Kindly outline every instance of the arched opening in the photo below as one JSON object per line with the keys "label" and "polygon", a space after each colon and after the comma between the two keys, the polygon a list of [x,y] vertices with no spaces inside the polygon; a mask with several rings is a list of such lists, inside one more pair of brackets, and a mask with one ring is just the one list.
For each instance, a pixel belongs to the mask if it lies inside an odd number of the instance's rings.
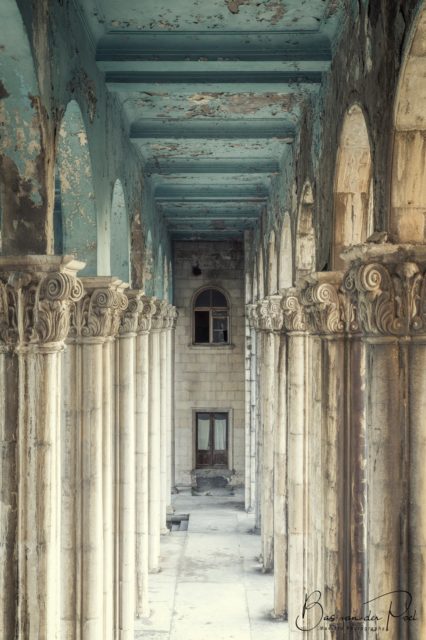
{"label": "arched opening", "polygon": [[1,44],[0,69],[0,185],[3,214],[1,222],[3,253],[13,255],[31,253],[51,253],[53,249],[53,234],[51,214],[53,210],[53,190],[49,192],[48,186],[53,180],[49,151],[43,143],[42,136],[44,115],[41,110],[39,97],[40,93],[31,47],[20,11],[15,0],[3,0],[0,4],[0,40]]}
{"label": "arched opening", "polygon": [[284,215],[284,219],[282,225],[279,252],[279,263],[278,286],[279,290],[286,288],[291,287],[293,282],[293,263],[292,248],[291,225],[291,219],[287,211]]}
{"label": "arched opening", "polygon": [[163,279],[164,275],[163,268],[163,254],[162,247],[163,246],[159,245],[158,250],[155,267],[155,294],[158,298],[163,299],[164,297],[164,283]]}
{"label": "arched opening", "polygon": [[275,236],[275,232],[276,231],[272,230],[270,236],[268,246],[268,264],[267,283],[268,295],[276,293],[278,285],[277,278],[278,269],[277,268],[276,240]]}
{"label": "arched opening", "polygon": [[117,180],[114,186],[111,211],[111,237],[114,241],[110,243],[110,254],[111,274],[118,277],[125,282],[130,282],[130,247],[129,224],[124,193],[120,180]]}
{"label": "arched opening", "polygon": [[369,138],[363,111],[359,105],[353,105],[346,113],[343,124],[337,156],[334,189],[334,233],[332,257],[332,268],[336,270],[343,268],[344,263],[340,256],[343,250],[350,246],[364,242],[373,230],[372,185],[372,164]]}
{"label": "arched opening", "polygon": [[296,277],[296,281],[300,278],[311,273],[315,270],[316,262],[315,234],[313,224],[313,219],[314,201],[312,188],[308,181],[303,188],[299,211],[296,240],[296,252],[295,257]]}
{"label": "arched opening", "polygon": [[426,6],[419,15],[402,69],[396,97],[394,117],[395,132],[394,137],[393,164],[391,188],[391,212],[389,230],[395,240],[405,243],[424,243],[426,239],[425,217],[426,213],[426,111],[425,107],[426,95]]}
{"label": "arched opening", "polygon": [[167,257],[168,256],[164,255],[163,268],[163,291],[164,299],[168,300],[169,302],[170,297],[169,276],[170,272],[169,271],[169,266],[168,262]]}
{"label": "arched opening", "polygon": [[264,298],[265,292],[264,274],[263,247],[261,244],[258,251],[257,272],[257,287],[258,299]]}
{"label": "arched opening", "polygon": [[[72,100],[68,104],[60,128],[57,143],[54,225],[55,231],[59,234],[62,230],[62,238],[56,237],[55,242],[55,249],[67,254],[73,254],[86,262],[86,266],[81,275],[96,275],[98,271],[98,233],[92,174],[91,162],[86,131],[80,107],[76,101]],[[101,266],[105,270],[105,259]]]}
{"label": "arched opening", "polygon": [[255,255],[254,262],[254,266],[252,274],[252,302],[255,302],[258,296],[258,279],[257,262],[257,258]]}
{"label": "arched opening", "polygon": [[153,271],[154,263],[153,252],[152,237],[151,232],[149,229],[146,236],[145,249],[143,259],[143,286],[146,295],[153,296],[154,292],[155,284]]}

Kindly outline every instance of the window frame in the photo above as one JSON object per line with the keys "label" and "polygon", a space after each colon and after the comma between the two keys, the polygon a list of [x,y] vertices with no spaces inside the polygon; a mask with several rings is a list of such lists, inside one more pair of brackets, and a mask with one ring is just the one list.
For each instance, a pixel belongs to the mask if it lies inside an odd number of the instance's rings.
{"label": "window frame", "polygon": [[[231,346],[231,308],[228,295],[222,288],[214,285],[206,285],[196,291],[193,295],[191,307],[192,341],[192,345],[198,347],[212,347],[216,348],[221,347],[227,347]],[[227,307],[211,306],[196,306],[197,299],[204,291],[208,291],[213,290],[217,291],[223,295],[227,303]],[[209,312],[209,342],[196,342],[196,312]],[[214,333],[213,326],[214,317],[227,320],[227,342],[214,342],[213,337]],[[214,316],[213,312],[224,312],[218,316]]]}

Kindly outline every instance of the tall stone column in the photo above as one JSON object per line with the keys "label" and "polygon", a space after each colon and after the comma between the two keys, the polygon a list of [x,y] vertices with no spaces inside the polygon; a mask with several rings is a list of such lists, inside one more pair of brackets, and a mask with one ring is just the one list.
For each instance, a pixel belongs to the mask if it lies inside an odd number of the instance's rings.
{"label": "tall stone column", "polygon": [[282,312],[280,304],[281,296],[270,296],[258,303],[257,310],[260,328],[263,336],[261,387],[262,401],[262,430],[263,434],[262,453],[262,517],[261,532],[263,571],[272,571],[274,556],[273,544],[274,540],[274,455],[276,412],[276,374],[278,359],[277,341],[275,332],[280,331],[282,324]]}
{"label": "tall stone column", "polygon": [[426,631],[421,597],[416,596],[425,577],[421,560],[424,550],[423,539],[424,493],[421,481],[424,463],[420,462],[424,448],[425,437],[424,419],[419,417],[419,397],[424,395],[420,371],[424,368],[422,344],[426,333],[425,289],[426,252],[423,246],[415,247],[408,245],[371,245],[365,244],[346,251],[346,260],[352,263],[345,279],[345,287],[355,306],[365,348],[366,482],[368,497],[366,504],[365,570],[367,587],[366,592],[367,603],[377,597],[372,604],[378,614],[388,621],[390,601],[382,595],[393,591],[409,591],[392,595],[392,612],[417,618],[407,622],[402,615],[390,617],[387,633],[390,639],[420,638]]}
{"label": "tall stone column", "polygon": [[170,501],[168,495],[168,473],[169,423],[168,371],[167,336],[169,329],[169,307],[168,302],[161,300],[163,320],[162,330],[159,335],[160,349],[160,482],[161,486],[160,493],[160,533],[165,534],[169,533],[166,523],[167,517],[167,506]]}
{"label": "tall stone column", "polygon": [[136,515],[136,617],[145,617],[149,615],[148,589],[148,560],[149,538],[148,481],[149,475],[148,464],[149,398],[149,376],[150,372],[149,349],[149,332],[151,328],[151,318],[155,311],[155,299],[145,296],[141,298],[143,306],[139,318],[138,329],[136,341],[136,408],[135,417],[136,423],[135,427],[136,439],[135,445],[136,449]]}
{"label": "tall stone column", "polygon": [[288,515],[287,467],[288,463],[287,452],[287,433],[288,429],[287,408],[287,341],[285,333],[274,334],[276,345],[276,401],[274,447],[274,605],[273,614],[275,618],[287,619],[288,609]]}
{"label": "tall stone column", "polygon": [[118,566],[119,578],[119,640],[134,640],[134,633],[136,578],[136,534],[135,519],[136,497],[135,474],[136,459],[135,438],[135,413],[136,335],[141,307],[141,292],[128,289],[125,293],[128,300],[128,305],[123,315],[119,331],[118,344],[118,408],[119,430],[119,496]]}
{"label": "tall stone column", "polygon": [[160,568],[160,544],[161,518],[161,423],[160,404],[161,398],[160,385],[161,381],[160,364],[160,334],[163,328],[164,316],[164,306],[161,301],[155,301],[156,309],[152,319],[151,329],[149,337],[149,360],[150,366],[149,387],[149,483],[149,571],[153,573],[158,572]]}
{"label": "tall stone column", "polygon": [[167,448],[166,471],[166,513],[172,513],[171,496],[174,483],[172,480],[172,469],[174,453],[174,417],[173,394],[173,365],[174,357],[173,336],[177,315],[176,309],[171,303],[168,307],[166,337],[166,384],[167,406]]}
{"label": "tall stone column", "polygon": [[[6,445],[3,450],[1,482],[2,508],[2,529],[0,535],[2,554],[2,578],[0,590],[0,616],[2,633],[5,637],[33,640],[44,638],[59,640],[60,636],[60,499],[61,458],[60,451],[61,388],[61,352],[68,332],[70,307],[83,293],[81,282],[74,276],[85,264],[57,256],[0,257],[0,280],[1,310],[0,335],[3,351],[0,357],[6,392],[12,382],[17,383],[10,396],[6,396],[2,404],[1,423],[2,440]],[[8,347],[18,355],[9,357]]]}
{"label": "tall stone column", "polygon": [[[317,381],[316,388],[320,395],[320,414],[316,420],[313,414],[308,420],[311,447],[307,457],[306,481],[307,485],[307,501],[310,516],[307,522],[307,573],[306,582],[310,590],[322,588],[322,602],[325,611],[333,611],[338,616],[346,616],[351,604],[348,597],[347,564],[350,554],[350,468],[350,426],[348,422],[350,405],[350,382],[348,366],[349,359],[346,331],[350,329],[351,316],[341,288],[343,274],[339,272],[312,273],[300,296],[312,337],[311,344],[315,349],[308,378]],[[340,631],[330,629],[326,631],[332,638],[339,638]],[[315,411],[315,398],[311,410]],[[315,367],[321,369],[315,373]]]}
{"label": "tall stone column", "polygon": [[67,350],[65,360],[65,418],[63,444],[62,509],[62,546],[65,563],[62,570],[62,637],[67,638],[88,638],[100,633],[105,639],[112,638],[113,629],[112,606],[113,583],[112,512],[113,469],[112,460],[112,432],[110,400],[112,391],[110,342],[116,331],[114,327],[114,314],[117,307],[117,286],[120,281],[107,277],[82,278],[85,294],[72,308]]}
{"label": "tall stone column", "polygon": [[247,372],[246,387],[246,430],[245,434],[246,442],[246,470],[245,481],[247,486],[245,488],[245,508],[248,513],[256,511],[256,494],[257,490],[256,483],[256,461],[257,401],[257,357],[256,348],[257,344],[256,329],[257,324],[256,315],[256,304],[247,304],[247,332],[246,339],[247,341],[246,354],[248,361],[246,365]]}
{"label": "tall stone column", "polygon": [[168,364],[169,396],[169,409],[170,413],[169,417],[170,423],[170,447],[169,451],[170,459],[168,466],[169,476],[168,485],[170,489],[170,511],[173,511],[171,504],[171,495],[176,492],[175,481],[175,418],[174,387],[174,373],[175,351],[175,333],[178,314],[176,307],[171,306],[170,315],[170,330],[168,336],[168,344],[167,351],[169,355]]}
{"label": "tall stone column", "polygon": [[300,637],[300,631],[296,625],[296,619],[300,628],[304,628],[305,622],[300,619],[305,596],[306,585],[304,583],[305,568],[304,564],[305,532],[304,512],[305,498],[305,465],[306,411],[306,370],[307,342],[306,323],[303,310],[296,290],[286,290],[282,303],[284,323],[287,333],[287,393],[288,431],[287,435],[288,507],[288,613],[290,637]]}

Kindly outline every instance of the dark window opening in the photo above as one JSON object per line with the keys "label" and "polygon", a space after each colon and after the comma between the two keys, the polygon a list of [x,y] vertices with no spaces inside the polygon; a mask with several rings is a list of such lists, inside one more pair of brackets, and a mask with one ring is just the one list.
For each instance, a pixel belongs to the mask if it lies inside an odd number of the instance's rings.
{"label": "dark window opening", "polygon": [[228,465],[228,414],[223,412],[200,413],[196,413],[196,468],[212,467],[221,468],[226,468]]}
{"label": "dark window opening", "polygon": [[215,289],[205,289],[196,297],[194,305],[194,344],[229,344],[229,310],[227,301],[225,295],[221,292]]}

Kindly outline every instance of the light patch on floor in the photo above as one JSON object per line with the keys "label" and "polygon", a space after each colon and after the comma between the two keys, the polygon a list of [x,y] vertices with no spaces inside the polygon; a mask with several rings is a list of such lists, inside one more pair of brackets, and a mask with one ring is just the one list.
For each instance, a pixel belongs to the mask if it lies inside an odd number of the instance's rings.
{"label": "light patch on floor", "polygon": [[174,501],[175,513],[190,513],[188,532],[177,531],[162,537],[161,560],[162,572],[150,576],[150,591],[151,613],[150,619],[137,620],[135,640],[288,640],[288,623],[274,621],[270,615],[273,604],[273,575],[262,575],[257,558],[260,552],[260,537],[252,533],[254,522],[254,515],[245,513],[241,494],[231,497],[194,497],[188,494],[179,494]]}

